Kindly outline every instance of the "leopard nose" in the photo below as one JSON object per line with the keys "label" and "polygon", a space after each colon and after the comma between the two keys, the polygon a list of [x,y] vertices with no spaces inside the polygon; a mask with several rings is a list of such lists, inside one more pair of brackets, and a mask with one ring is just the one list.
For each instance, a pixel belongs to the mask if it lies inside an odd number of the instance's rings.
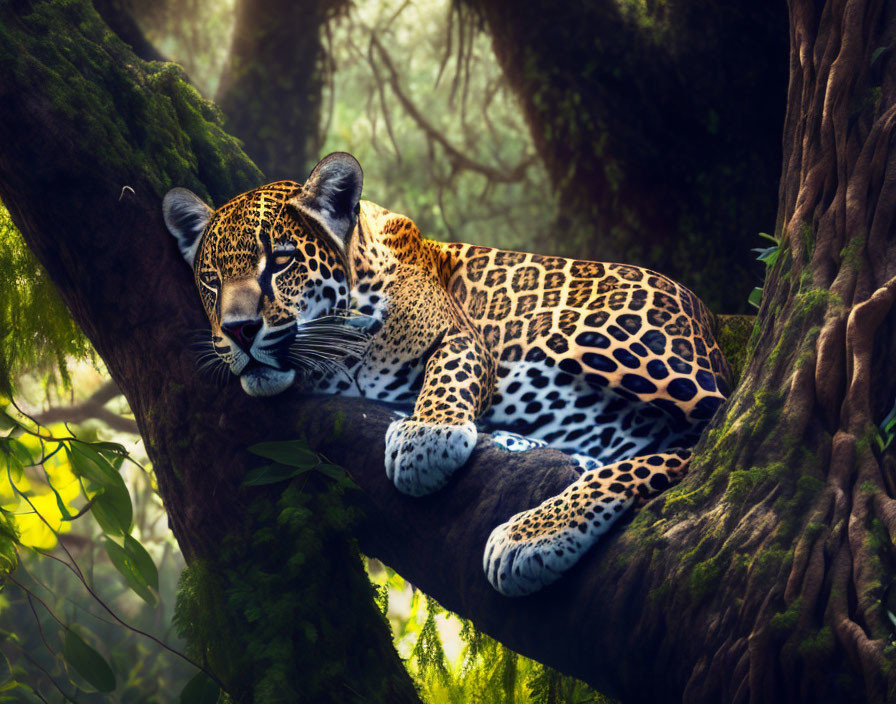
{"label": "leopard nose", "polygon": [[243,350],[248,353],[257,335],[262,327],[262,320],[241,320],[223,323],[221,327],[222,331],[227,335]]}

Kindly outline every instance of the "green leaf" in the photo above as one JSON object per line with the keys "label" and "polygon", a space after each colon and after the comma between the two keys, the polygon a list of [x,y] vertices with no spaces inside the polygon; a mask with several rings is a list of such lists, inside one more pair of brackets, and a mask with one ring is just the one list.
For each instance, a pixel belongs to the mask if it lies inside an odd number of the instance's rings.
{"label": "green leaf", "polygon": [[6,692],[12,690],[16,690],[9,695],[3,695],[0,700],[4,704],[46,704],[47,700],[38,698],[31,686],[25,683],[13,680],[0,688],[0,692]]}
{"label": "green leaf", "polygon": [[56,497],[57,507],[59,508],[63,521],[69,521],[73,520],[77,517],[71,514],[61,496],[50,481],[46,482]]}
{"label": "green leaf", "polygon": [[294,467],[310,468],[320,462],[319,457],[309,448],[305,440],[293,440],[295,441],[265,442],[253,445],[248,448],[249,452],[265,458],[273,460],[279,464]]}
{"label": "green leaf", "polygon": [[882,46],[875,49],[871,56],[870,65],[874,65],[874,64],[878,59],[889,47],[885,46]]}
{"label": "green leaf", "polygon": [[315,469],[319,472],[337,481],[339,484],[348,488],[359,488],[355,482],[350,478],[345,469],[337,465],[329,464],[320,464]]}
{"label": "green leaf", "polygon": [[290,466],[278,463],[267,465],[249,471],[242,482],[242,486],[259,486],[282,482],[304,473],[314,468],[313,466],[298,467]]}
{"label": "green leaf", "polygon": [[14,681],[11,666],[8,660],[4,654],[0,651],[0,685],[5,685],[12,681]]}
{"label": "green leaf", "polygon": [[759,308],[761,302],[763,289],[758,287],[753,289],[748,298],[748,303],[754,307]]}
{"label": "green leaf", "polygon": [[216,704],[220,694],[220,690],[217,684],[207,676],[204,672],[200,671],[188,682],[181,692],[179,700],[180,704]]}
{"label": "green leaf", "polygon": [[106,552],[114,566],[124,577],[128,585],[132,590],[152,607],[158,606],[158,574],[155,566],[151,558],[140,543],[127,534],[124,540],[125,546],[123,547],[107,537],[105,543]]}
{"label": "green leaf", "polygon": [[14,458],[24,467],[33,466],[35,463],[30,451],[23,443],[16,439],[11,437],[0,438],[0,448],[5,454],[10,455]]}
{"label": "green leaf", "polygon": [[11,416],[5,411],[0,411],[0,431],[4,431],[19,427],[20,427],[20,423]]}
{"label": "green leaf", "polygon": [[96,689],[102,692],[112,692],[116,686],[116,678],[109,664],[102,656],[71,629],[66,629],[62,653],[67,663],[71,665],[77,673]]}
{"label": "green leaf", "polygon": [[116,479],[120,481],[118,473],[107,460],[98,453],[90,448],[88,444],[75,441],[71,441],[65,450],[74,472],[77,476],[87,478],[101,486],[112,486],[116,484]]}
{"label": "green leaf", "polygon": [[130,531],[133,518],[133,510],[131,500],[126,485],[119,475],[115,474],[116,482],[111,485],[104,486],[100,492],[93,497],[91,512],[104,532],[110,535],[121,536],[127,535]]}
{"label": "green leaf", "polygon": [[124,548],[131,557],[138,571],[146,583],[153,589],[158,591],[159,585],[159,580],[158,571],[152,558],[139,541],[127,534],[124,539]]}
{"label": "green leaf", "polygon": [[112,535],[121,536],[129,533],[133,517],[133,510],[130,496],[123,480],[118,472],[109,461],[87,443],[72,440],[65,450],[76,475],[87,478],[100,487],[100,492],[94,496],[91,512],[105,533]]}
{"label": "green leaf", "polygon": [[96,451],[105,455],[126,456],[129,454],[126,448],[122,444],[106,441],[96,441],[89,443],[88,446]]}
{"label": "green leaf", "polygon": [[758,252],[757,260],[765,263],[767,268],[771,268],[776,262],[780,254],[780,247],[769,247],[764,249],[760,248],[753,249],[753,251]]}
{"label": "green leaf", "polygon": [[767,233],[761,232],[760,231],[759,236],[773,242],[777,245],[779,245],[781,241],[777,238]]}

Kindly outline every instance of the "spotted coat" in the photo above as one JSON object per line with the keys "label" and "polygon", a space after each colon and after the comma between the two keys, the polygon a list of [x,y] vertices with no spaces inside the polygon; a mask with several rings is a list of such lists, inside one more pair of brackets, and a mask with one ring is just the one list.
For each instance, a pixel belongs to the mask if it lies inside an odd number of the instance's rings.
{"label": "spotted coat", "polygon": [[[666,488],[685,474],[692,445],[729,392],[730,371],[713,335],[710,315],[694,293],[656,272],[625,264],[590,262],[423,239],[411,220],[363,200],[355,209],[354,224],[343,239],[334,237],[325,209],[313,210],[300,183],[284,180],[247,192],[208,214],[201,239],[180,244],[195,272],[196,284],[212,327],[212,360],[239,375],[247,393],[274,394],[296,381],[315,391],[367,397],[411,411],[393,422],[387,434],[386,471],[402,492],[419,496],[439,489],[470,456],[480,430],[503,433],[497,444],[510,450],[508,436],[521,449],[545,443],[569,453],[582,471],[580,479],[562,494],[501,524],[489,539],[483,566],[493,586],[508,595],[526,594],[550,582],[578,558],[629,506]],[[166,204],[166,219],[176,235],[177,226]]]}

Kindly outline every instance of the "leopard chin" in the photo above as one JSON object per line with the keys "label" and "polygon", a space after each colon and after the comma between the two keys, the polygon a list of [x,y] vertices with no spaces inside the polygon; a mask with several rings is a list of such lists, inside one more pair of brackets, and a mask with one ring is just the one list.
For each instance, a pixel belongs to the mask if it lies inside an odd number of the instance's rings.
{"label": "leopard chin", "polygon": [[240,374],[240,381],[243,391],[252,397],[263,397],[276,395],[284,391],[292,385],[295,380],[295,370],[291,369],[285,370],[278,370],[265,365],[252,365]]}

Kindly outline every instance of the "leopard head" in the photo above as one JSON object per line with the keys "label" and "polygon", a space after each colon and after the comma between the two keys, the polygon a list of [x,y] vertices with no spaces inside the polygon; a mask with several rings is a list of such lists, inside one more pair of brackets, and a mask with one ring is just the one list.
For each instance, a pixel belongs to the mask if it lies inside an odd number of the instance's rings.
{"label": "leopard head", "polygon": [[203,365],[223,368],[240,377],[243,390],[254,397],[278,394],[293,384],[297,376],[326,371],[341,364],[347,356],[358,356],[363,348],[363,332],[349,324],[350,274],[347,251],[358,213],[363,177],[359,163],[348,153],[332,153],[319,162],[303,185],[292,181],[280,181],[249,191],[213,210],[195,194],[181,187],[170,190],[163,200],[164,219],[188,263],[193,267],[195,282],[211,326],[210,346],[204,350]]}

